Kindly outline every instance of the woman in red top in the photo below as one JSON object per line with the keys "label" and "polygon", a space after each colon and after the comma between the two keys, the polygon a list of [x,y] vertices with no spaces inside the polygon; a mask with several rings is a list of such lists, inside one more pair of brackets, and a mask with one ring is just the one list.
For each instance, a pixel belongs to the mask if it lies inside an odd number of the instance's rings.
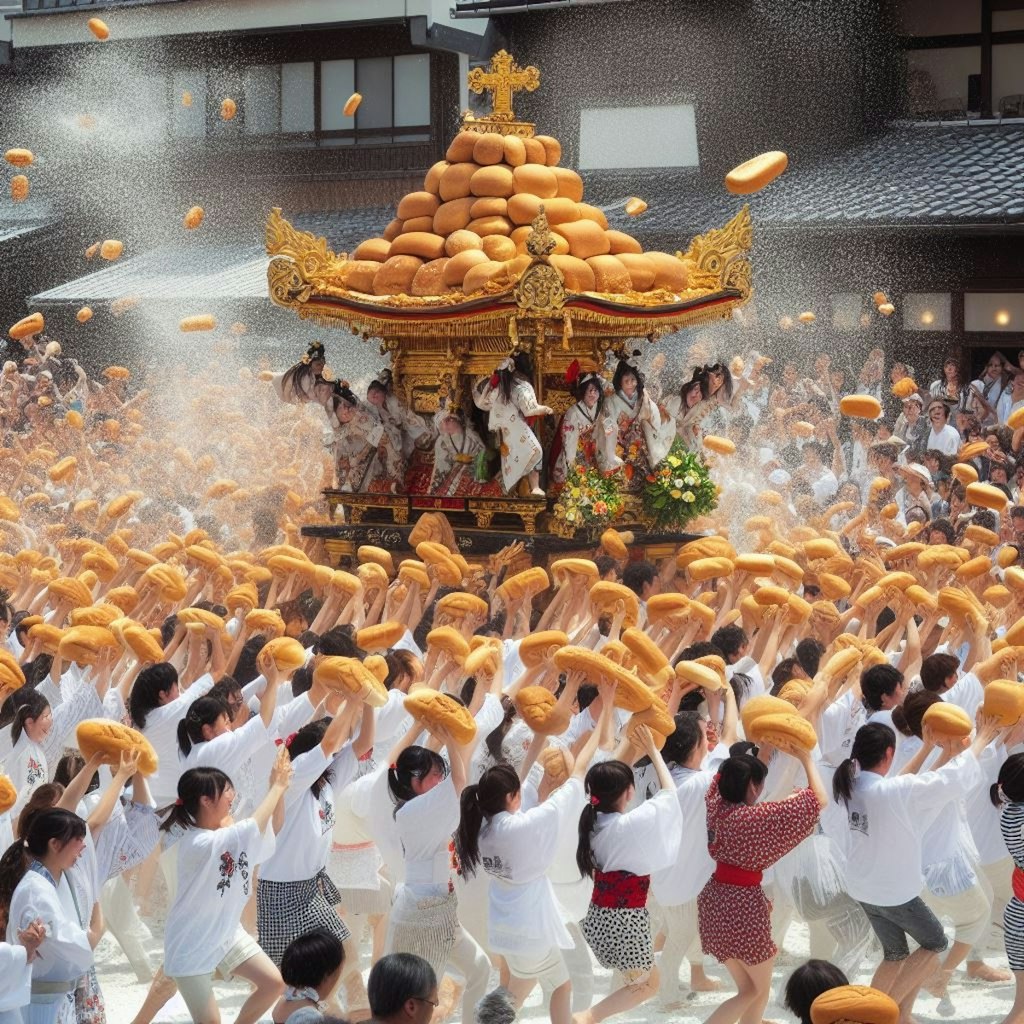
{"label": "woman in red top", "polygon": [[737,985],[737,994],[723,1002],[708,1018],[706,1024],[759,1024],[769,997],[774,960],[778,950],[771,938],[771,905],[760,885],[763,872],[810,835],[829,798],[809,752],[798,748],[785,750],[802,763],[809,785],[782,801],[758,803],[768,771],[764,763],[748,753],[724,761],[706,796],[709,853],[716,862],[715,873],[698,896],[699,931],[703,949],[724,963]]}

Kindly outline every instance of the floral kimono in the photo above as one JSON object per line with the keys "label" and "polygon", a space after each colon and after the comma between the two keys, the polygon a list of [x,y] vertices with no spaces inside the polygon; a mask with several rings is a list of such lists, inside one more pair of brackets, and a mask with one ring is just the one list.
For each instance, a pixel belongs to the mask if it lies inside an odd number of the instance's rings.
{"label": "floral kimono", "polygon": [[627,491],[636,493],[642,489],[647,474],[665,457],[674,435],[673,423],[662,424],[659,410],[651,397],[645,393],[636,395],[630,400],[619,390],[604,400],[596,431],[598,440],[597,457],[598,465],[607,473],[622,467]]}
{"label": "floral kimono", "polygon": [[[356,493],[365,492],[382,471],[379,448],[383,443],[390,456],[385,458],[385,464],[391,462],[393,469],[400,454],[394,450],[379,419],[371,415],[363,406],[354,408],[352,419],[344,423],[339,421],[336,414],[331,418],[334,437],[333,447],[336,469],[336,483],[339,489]],[[402,476],[391,476],[392,481],[402,480]]]}
{"label": "floral kimono", "polygon": [[579,464],[584,468],[595,467],[597,460],[597,450],[595,428],[599,415],[598,409],[590,410],[584,402],[577,402],[564,413],[559,429],[560,448],[552,472],[552,477],[555,483],[560,484],[564,482],[569,471],[574,464]]}
{"label": "floral kimono", "polygon": [[481,409],[489,412],[488,428],[500,435],[500,445],[502,481],[505,492],[510,492],[525,475],[541,468],[543,449],[536,435],[528,424],[528,417],[548,415],[551,410],[539,404],[533,386],[525,380],[517,378],[513,381],[509,401],[505,400],[499,386],[491,386],[488,377],[476,384],[473,393],[474,402]]}
{"label": "floral kimono", "polygon": [[447,414],[443,408],[435,415],[436,437],[434,444],[434,462],[429,487],[429,494],[455,497],[468,493],[475,488],[474,465],[477,454],[485,449],[484,442],[473,428],[466,426],[458,434],[447,434],[440,428]]}

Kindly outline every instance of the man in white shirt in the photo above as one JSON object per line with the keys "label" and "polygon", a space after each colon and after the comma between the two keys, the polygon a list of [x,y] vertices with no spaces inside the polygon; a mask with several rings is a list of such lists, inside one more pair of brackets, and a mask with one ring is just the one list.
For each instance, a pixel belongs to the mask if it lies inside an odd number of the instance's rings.
{"label": "man in white shirt", "polygon": [[998,422],[998,405],[1007,389],[1006,380],[1003,373],[1004,361],[1000,354],[994,353],[989,359],[981,377],[971,382],[970,389],[971,393],[968,402],[968,410],[974,414],[982,425],[993,425]]}
{"label": "man in white shirt", "polygon": [[803,461],[801,467],[796,471],[795,478],[810,487],[816,501],[820,505],[825,505],[833,498],[838,489],[838,481],[834,473],[824,464],[822,447],[817,441],[807,441],[802,448]]}
{"label": "man in white shirt", "polygon": [[949,409],[942,399],[934,399],[928,405],[927,414],[931,427],[926,443],[926,450],[936,449],[947,455],[955,455],[960,448],[961,440],[959,433],[948,423]]}

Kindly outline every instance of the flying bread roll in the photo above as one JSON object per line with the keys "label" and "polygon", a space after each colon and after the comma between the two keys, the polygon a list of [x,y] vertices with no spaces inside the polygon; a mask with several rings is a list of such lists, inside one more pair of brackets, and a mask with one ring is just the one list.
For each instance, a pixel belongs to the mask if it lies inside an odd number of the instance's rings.
{"label": "flying bread roll", "polygon": [[729,558],[722,556],[696,559],[685,568],[690,579],[696,582],[700,582],[732,575],[734,568],[733,562]]}
{"label": "flying bread roll", "polygon": [[355,632],[355,640],[358,647],[363,650],[369,652],[383,651],[395,647],[405,634],[406,628],[403,623],[395,621],[387,621],[376,625],[364,627]]}
{"label": "flying bread roll", "polygon": [[456,744],[464,746],[472,742],[476,735],[477,729],[476,722],[466,707],[447,694],[424,687],[406,696],[404,700],[405,710],[417,721],[424,725],[427,729],[440,728],[447,730]]}
{"label": "flying bread roll", "polygon": [[535,734],[542,735],[560,735],[567,730],[570,722],[570,714],[567,708],[562,712],[557,711],[557,700],[552,692],[541,686],[527,686],[519,690],[514,699],[516,710],[520,717]]}
{"label": "flying bread roll", "polygon": [[849,417],[876,420],[882,415],[881,403],[871,395],[849,395],[840,399],[840,412],[844,415]]}
{"label": "flying bread roll", "polygon": [[1009,503],[1009,499],[1004,491],[993,485],[975,482],[967,485],[965,490],[968,503],[972,505],[1002,512]]}
{"label": "flying bread roll", "polygon": [[21,168],[32,165],[35,156],[31,150],[22,148],[13,148],[7,150],[4,156],[5,160],[13,166]]}
{"label": "flying bread roll", "polygon": [[915,394],[919,390],[915,381],[909,377],[902,377],[891,387],[891,393],[896,397],[903,399]]}
{"label": "flying bread roll", "polygon": [[724,684],[721,678],[713,668],[698,661],[680,660],[675,667],[675,673],[679,679],[686,683],[694,685],[708,692],[713,692],[724,688]]}
{"label": "flying bread roll", "polygon": [[973,724],[968,713],[956,705],[945,702],[939,702],[931,705],[925,712],[922,719],[922,726],[930,727],[938,734],[957,738],[969,736],[973,729]]}
{"label": "flying bread roll", "polygon": [[357,92],[353,92],[346,101],[343,107],[343,115],[346,117],[353,117],[355,114],[362,100],[362,95]]}
{"label": "flying bread roll", "polygon": [[210,314],[201,314],[182,319],[179,324],[179,330],[184,333],[211,331],[215,329],[217,325],[216,318]]}
{"label": "flying bread roll", "polygon": [[313,678],[314,685],[324,685],[331,691],[349,695],[375,708],[383,707],[388,702],[388,692],[378,678],[357,658],[334,656],[322,657],[314,669]]}
{"label": "flying bread roll", "polygon": [[725,177],[725,187],[730,193],[738,195],[748,195],[758,192],[780,176],[788,167],[788,157],[783,151],[768,151],[748,160],[733,168]]}
{"label": "flying bread roll", "polygon": [[639,601],[635,593],[624,585],[608,581],[599,581],[592,586],[589,593],[591,605],[598,613],[613,616],[617,613],[621,606],[624,610],[623,626],[627,628],[637,624],[639,617]]}
{"label": "flying bread roll", "polygon": [[615,529],[609,528],[602,533],[600,540],[600,546],[609,556],[618,560],[625,560],[629,554],[627,545],[633,542],[633,534],[629,532],[621,533]]}
{"label": "flying bread roll", "polygon": [[88,760],[97,755],[102,758],[101,763],[115,768],[119,766],[123,754],[139,754],[138,772],[143,775],[153,775],[158,769],[158,758],[156,752],[149,740],[140,731],[110,719],[87,719],[79,723],[76,729],[76,741],[83,758]]}
{"label": "flying bread roll", "polygon": [[964,539],[973,543],[989,547],[997,547],[1000,543],[1000,539],[998,534],[993,531],[979,525],[971,524],[965,529]]}
{"label": "flying bread roll", "polygon": [[10,328],[8,333],[10,338],[14,340],[20,340],[43,331],[45,327],[45,323],[43,315],[37,311],[20,320],[12,326]]}
{"label": "flying bread roll", "polygon": [[735,443],[730,439],[713,435],[706,435],[703,439],[703,446],[711,451],[724,455],[730,455],[735,454],[736,448]]}
{"label": "flying bread roll", "polygon": [[87,20],[87,27],[91,34],[99,41],[105,41],[109,39],[110,35],[110,31],[108,26],[102,19],[94,17]]}
{"label": "flying bread roll", "polygon": [[10,778],[6,775],[0,775],[0,814],[4,814],[11,810],[17,802],[18,796],[18,790]]}
{"label": "flying bread roll", "polygon": [[260,651],[257,657],[257,665],[261,668],[272,661],[279,671],[286,673],[292,673],[306,664],[307,653],[299,642],[293,638],[282,636],[268,641]]}
{"label": "flying bread roll", "polygon": [[1011,412],[1006,421],[1006,425],[1010,427],[1010,429],[1015,431],[1024,425],[1024,406]]}
{"label": "flying bread roll", "polygon": [[957,462],[951,468],[951,472],[954,478],[965,486],[975,482],[979,479],[978,471],[975,467],[967,463]]}
{"label": "flying bread roll", "polygon": [[754,601],[759,605],[765,606],[778,605],[776,606],[788,605],[789,601],[790,593],[782,587],[773,585],[766,585],[758,588],[753,595]]}
{"label": "flying bread roll", "polygon": [[427,635],[426,639],[428,652],[432,649],[441,650],[450,655],[457,664],[462,665],[469,653],[469,646],[466,640],[454,627],[446,626],[439,626],[431,630]]}
{"label": "flying bread roll", "polygon": [[845,985],[830,989],[817,996],[811,1005],[810,1016],[812,1024],[898,1024],[900,1017],[900,1008],[898,1003],[888,995],[874,988],[860,985]]}
{"label": "flying bread roll", "polygon": [[768,554],[746,553],[737,556],[734,560],[734,566],[737,571],[747,572],[757,576],[767,577],[771,575],[775,566],[774,556]]}
{"label": "flying bread roll", "polygon": [[809,560],[827,559],[842,554],[841,550],[836,542],[828,537],[816,537],[804,542],[803,546],[805,557]]}
{"label": "flying bread roll", "polygon": [[569,639],[567,634],[560,630],[546,630],[526,635],[520,642],[518,654],[521,661],[528,668],[535,668],[551,660],[556,651],[569,644]]}
{"label": "flying bread roll", "polygon": [[992,570],[993,566],[991,560],[987,555],[978,555],[959,566],[955,571],[954,575],[958,579],[964,581],[976,579]]}
{"label": "flying bread roll", "polygon": [[984,691],[983,714],[997,718],[1000,727],[1014,726],[1024,714],[1024,684],[1009,679],[994,679],[986,685]]}
{"label": "flying bread roll", "polygon": [[987,455],[989,452],[989,446],[986,441],[980,440],[979,441],[969,442],[962,445],[957,454],[957,458],[958,462],[966,462],[975,457]]}
{"label": "flying bread roll", "polygon": [[921,542],[911,541],[896,546],[883,553],[883,561],[888,565],[904,561],[914,561],[927,546]]}
{"label": "flying bread roll", "polygon": [[985,602],[998,609],[1004,609],[1014,602],[1013,595],[1010,590],[1001,584],[995,584],[986,588],[983,592],[982,597]]}

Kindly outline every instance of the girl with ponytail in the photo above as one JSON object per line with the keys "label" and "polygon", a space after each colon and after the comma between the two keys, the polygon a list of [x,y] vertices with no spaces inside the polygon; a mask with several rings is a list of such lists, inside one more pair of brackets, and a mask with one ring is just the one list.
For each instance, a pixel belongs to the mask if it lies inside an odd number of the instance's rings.
{"label": "girl with ponytail", "polygon": [[254,1023],[272,1006],[284,988],[278,969],[241,925],[242,912],[250,896],[254,869],[274,850],[274,833],[269,824],[292,781],[293,769],[287,750],[280,748],[271,772],[269,790],[250,818],[235,822],[230,815],[235,793],[230,778],[218,768],[202,767],[187,769],[178,781],[178,799],[160,828],[181,836],[176,845],[177,886],[166,920],[164,973],[176,983],[194,1022],[220,1020],[212,986],[215,973],[227,979],[237,975],[255,986],[240,1010],[236,1021]]}
{"label": "girl with ponytail", "polygon": [[93,964],[93,950],[88,932],[90,908],[82,906],[69,874],[85,848],[86,822],[67,809],[40,809],[29,817],[24,836],[9,847],[0,860],[0,907],[6,908],[7,942],[14,943],[23,930],[45,931],[32,971],[30,1004],[23,1007],[21,1018],[28,1024],[55,1024],[67,1004],[69,1014],[74,1014],[74,992]]}
{"label": "girl with ponytail", "polygon": [[1024,1019],[1024,753],[1016,753],[1007,758],[999,769],[997,780],[990,788],[990,800],[1000,811],[1000,825],[1003,839],[1013,861],[1011,880],[1013,894],[1006,906],[1003,917],[1004,940],[1006,953],[1015,983],[1015,996],[1013,1005],[1004,1020],[1004,1024],[1017,1024]]}
{"label": "girl with ponytail", "polygon": [[440,978],[449,962],[467,979],[462,1000],[463,1020],[473,1020],[474,1006],[486,993],[490,970],[488,956],[459,921],[453,871],[458,869],[452,837],[459,823],[459,802],[466,783],[467,749],[457,744],[447,730],[436,725],[431,731],[434,743],[445,748],[451,768],[435,750],[411,744],[423,730],[417,722],[400,743],[395,761],[390,765],[386,778],[394,807],[394,821],[403,858],[404,882],[398,885],[391,913],[387,943],[387,953],[413,953],[428,960]]}
{"label": "girl with ponytail", "polygon": [[497,764],[485,770],[478,784],[465,786],[461,799],[461,815],[455,842],[463,874],[474,874],[481,864],[489,877],[488,952],[503,955],[511,975],[507,987],[518,1010],[539,981],[544,987],[552,1024],[571,1024],[571,979],[561,950],[573,949],[574,942],[563,922],[548,873],[558,852],[559,836],[584,806],[583,778],[598,745],[602,726],[610,723],[611,701],[604,706],[600,726],[593,730],[577,758],[570,778],[540,803],[536,785],[526,782],[524,794],[521,782],[531,767],[532,759],[525,760],[518,775],[510,764]]}
{"label": "girl with ponytail", "polygon": [[[663,870],[677,860],[682,832],[682,818],[673,780],[648,728],[639,726],[631,737],[642,745],[657,776],[660,790],[650,799],[627,811],[634,794],[634,779],[632,767],[620,761],[607,761],[591,766],[584,782],[589,801],[579,818],[577,860],[581,874],[595,879],[590,903],[580,929],[601,966],[620,972],[625,984],[576,1018],[582,1024],[593,1024],[642,1004],[657,992],[659,975],[654,960],[647,896],[652,872]],[[614,691],[604,693],[605,703],[614,705]]]}
{"label": "girl with ponytail", "polygon": [[[979,715],[974,742],[967,748],[967,739],[939,734],[923,726],[921,747],[898,776],[890,774],[897,740],[892,729],[876,721],[858,729],[849,757],[838,766],[833,781],[834,796],[844,806],[849,826],[846,877],[848,894],[861,904],[883,949],[883,961],[874,974],[873,985],[888,994],[900,1004],[902,1015],[909,1017],[921,983],[936,969],[938,957],[948,946],[942,924],[920,895],[926,886],[925,864],[925,835],[946,805],[963,799],[983,781],[979,758],[998,733],[996,719]],[[907,936],[912,937],[920,948],[910,954]]]}

